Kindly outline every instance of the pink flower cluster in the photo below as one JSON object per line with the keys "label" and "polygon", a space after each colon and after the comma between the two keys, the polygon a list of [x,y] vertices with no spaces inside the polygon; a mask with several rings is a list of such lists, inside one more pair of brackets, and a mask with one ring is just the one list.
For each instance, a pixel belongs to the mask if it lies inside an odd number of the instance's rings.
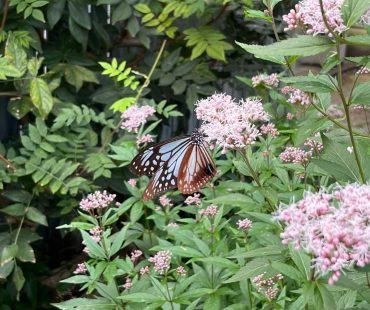
{"label": "pink flower cluster", "polygon": [[253,77],[252,78],[252,86],[255,87],[259,86],[259,85],[263,86],[278,87],[279,83],[278,75],[275,73],[274,73],[270,75],[264,74],[260,74]]}
{"label": "pink flower cluster", "polygon": [[101,236],[103,232],[103,230],[98,226],[94,227],[94,228],[89,230],[89,234],[90,233],[92,238],[95,242],[99,242],[101,240]]}
{"label": "pink flower cluster", "polygon": [[122,121],[121,128],[126,130],[129,132],[133,131],[136,132],[140,126],[146,123],[148,117],[152,116],[155,112],[155,110],[153,107],[145,105],[141,107],[136,106],[138,105],[134,105],[130,107],[123,113],[122,112],[121,119]]}
{"label": "pink flower cluster", "polygon": [[131,253],[130,259],[134,264],[141,255],[142,257],[143,252],[142,254],[142,251],[138,250],[135,250],[132,252]]}
{"label": "pink flower cluster", "polygon": [[146,275],[150,273],[150,269],[149,266],[144,266],[146,267],[142,267],[139,272],[140,272],[140,274],[141,276]]}
{"label": "pink flower cluster", "polygon": [[109,194],[105,191],[101,192],[100,191],[96,191],[96,192],[90,194],[84,199],[80,201],[80,208],[84,211],[90,211],[96,209],[100,209],[105,208],[111,204],[114,200],[116,196],[115,194]]}
{"label": "pink flower cluster", "polygon": [[252,283],[256,286],[258,292],[263,293],[270,301],[276,299],[278,291],[278,289],[276,286],[277,281],[282,280],[283,276],[280,274],[275,275],[274,277],[269,277],[271,278],[264,279],[266,272],[263,273],[257,276],[252,279]]}
{"label": "pink flower cluster", "polygon": [[137,137],[136,142],[136,144],[138,147],[142,145],[142,144],[144,145],[148,143],[150,143],[154,141],[153,138],[153,136],[149,134],[145,135],[144,135]]}
{"label": "pink flower cluster", "polygon": [[237,225],[240,230],[247,232],[252,226],[252,221],[247,218],[240,220],[237,221]]}
{"label": "pink flower cluster", "polygon": [[78,264],[76,268],[73,272],[75,274],[81,274],[86,273],[87,269],[85,263],[81,263],[79,264]]}
{"label": "pink flower cluster", "polygon": [[255,98],[243,100],[236,102],[231,96],[223,94],[215,94],[205,99],[199,100],[196,104],[195,111],[198,119],[202,121],[200,131],[206,135],[205,140],[209,143],[211,147],[218,145],[223,149],[223,153],[230,149],[242,149],[249,145],[254,144],[257,137],[262,135],[254,123],[269,120],[269,115],[264,111],[261,100]]}
{"label": "pink flower cluster", "polygon": [[266,135],[269,134],[273,137],[277,137],[279,134],[279,132],[273,123],[268,123],[266,124],[265,124],[260,127],[261,133]]}
{"label": "pink flower cluster", "polygon": [[286,147],[286,149],[280,154],[279,158],[283,161],[287,163],[294,163],[299,164],[305,166],[307,165],[309,161],[312,156],[312,152],[310,151],[306,151],[296,147]]}
{"label": "pink flower cluster", "polygon": [[137,180],[135,179],[129,179],[127,183],[131,186],[134,187],[136,187],[137,183]]}
{"label": "pink flower cluster", "polygon": [[172,254],[170,251],[160,251],[153,257],[151,257],[147,260],[150,262],[154,264],[154,270],[160,274],[162,275],[162,274],[166,273],[170,266]]}
{"label": "pink flower cluster", "polygon": [[173,205],[172,201],[171,200],[171,199],[164,195],[162,195],[159,199],[159,201],[163,208],[164,207],[172,207]]}
{"label": "pink flower cluster", "polygon": [[129,277],[125,279],[127,280],[126,281],[124,285],[122,286],[126,289],[130,289],[132,286],[132,281]]}
{"label": "pink flower cluster", "polygon": [[176,273],[180,276],[186,276],[187,273],[184,267],[182,266],[180,266],[176,268]]}
{"label": "pink flower cluster", "polygon": [[318,193],[306,193],[303,199],[296,203],[280,207],[276,215],[286,226],[281,236],[283,244],[292,243],[296,249],[302,248],[313,256],[313,265],[321,275],[330,274],[329,284],[336,282],[344,269],[355,265],[363,267],[370,262],[370,185],[349,184],[343,187],[338,187],[330,193],[324,190]]}
{"label": "pink flower cluster", "polygon": [[201,204],[200,194],[195,193],[193,196],[189,196],[184,200],[185,204],[189,205],[193,205],[200,206]]}
{"label": "pink flower cluster", "polygon": [[171,222],[166,226],[169,228],[177,228],[178,226],[179,225],[175,222]]}
{"label": "pink flower cluster", "polygon": [[205,209],[203,209],[199,211],[199,214],[204,216],[215,217],[218,212],[218,206],[214,205],[210,205]]}
{"label": "pink flower cluster", "polygon": [[312,152],[320,153],[323,149],[323,144],[319,141],[318,141],[311,139],[307,139],[304,144],[304,146],[305,146]]}
{"label": "pink flower cluster", "polygon": [[301,27],[303,23],[303,15],[301,11],[301,6],[298,4],[296,4],[294,9],[291,9],[287,15],[283,15],[283,20],[287,23],[287,27],[283,29],[285,30],[283,31],[287,31],[295,29]]}
{"label": "pink flower cluster", "polygon": [[308,93],[304,92],[300,90],[289,86],[285,86],[281,90],[283,94],[288,94],[289,96],[288,100],[287,101],[295,105],[301,105],[303,106],[312,104],[311,103],[311,99]]}

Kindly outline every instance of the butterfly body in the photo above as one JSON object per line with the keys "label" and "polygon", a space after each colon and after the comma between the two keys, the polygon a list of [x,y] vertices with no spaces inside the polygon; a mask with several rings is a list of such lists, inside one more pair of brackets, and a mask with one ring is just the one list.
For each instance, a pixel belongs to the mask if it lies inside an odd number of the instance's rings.
{"label": "butterfly body", "polygon": [[143,195],[144,200],[152,199],[155,195],[161,192],[178,187],[181,192],[185,194],[189,194],[197,191],[216,175],[216,168],[204,144],[203,136],[196,131],[191,135],[171,138],[149,147],[145,149],[136,156],[132,162],[129,168],[132,173],[139,176],[144,175],[152,177]]}

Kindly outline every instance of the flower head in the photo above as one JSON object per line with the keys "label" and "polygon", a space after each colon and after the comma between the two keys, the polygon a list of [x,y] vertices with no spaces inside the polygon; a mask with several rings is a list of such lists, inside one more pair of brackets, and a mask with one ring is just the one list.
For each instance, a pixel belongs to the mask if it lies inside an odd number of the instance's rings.
{"label": "flower head", "polygon": [[170,266],[172,254],[170,251],[160,251],[153,257],[151,257],[147,260],[150,262],[154,264],[154,270],[160,274],[162,275],[162,274],[166,273]]}
{"label": "flower head", "polygon": [[173,205],[173,204],[170,198],[169,199],[166,195],[162,195],[159,199],[159,201],[163,208],[164,207],[172,207]]}
{"label": "flower head", "polygon": [[126,111],[122,113],[121,117],[122,121],[121,128],[126,130],[129,132],[133,131],[136,132],[140,126],[146,123],[148,117],[152,116],[155,112],[155,110],[153,107],[146,105],[139,107],[136,105],[132,105],[134,106],[129,107]]}
{"label": "flower head", "polygon": [[92,238],[95,242],[99,242],[101,240],[101,236],[103,232],[103,230],[98,226],[94,227],[94,228],[89,230],[90,233]]}
{"label": "flower head", "polygon": [[255,143],[255,141],[261,134],[254,123],[268,121],[270,116],[264,111],[261,100],[255,98],[243,100],[237,102],[230,96],[223,94],[215,94],[207,98],[200,100],[196,103],[196,107],[195,111],[198,119],[202,121],[200,131],[206,135],[205,140],[209,143],[211,147],[218,145],[222,147],[224,153],[230,149],[239,149]]}
{"label": "flower head", "polygon": [[180,266],[176,268],[176,273],[180,276],[186,276],[187,273],[184,267],[182,266]]}
{"label": "flower head", "polygon": [[273,123],[268,123],[263,125],[262,125],[260,129],[261,129],[261,133],[266,135],[269,134],[273,137],[277,137],[279,135],[279,131],[278,131]]}
{"label": "flower head", "polygon": [[200,206],[201,204],[200,194],[195,193],[193,196],[188,196],[185,200],[185,204],[189,205],[193,205]]}
{"label": "flower head", "polygon": [[283,15],[283,20],[287,23],[287,27],[283,29],[285,30],[283,31],[287,31],[295,29],[300,27],[303,23],[303,15],[301,10],[301,6],[298,4],[296,4],[293,10],[292,8],[287,15]]}
{"label": "flower head", "polygon": [[265,277],[266,272],[256,276],[252,279],[252,283],[256,286],[258,292],[263,293],[270,301],[275,299],[277,297],[278,289],[276,285],[277,281],[282,280],[283,276],[280,274],[275,275],[274,277],[266,278]]}
{"label": "flower head", "polygon": [[252,226],[252,221],[247,218],[240,220],[238,220],[237,225],[240,230],[247,232]]}
{"label": "flower head", "polygon": [[199,211],[199,214],[204,216],[215,217],[218,212],[218,206],[214,205],[210,205],[205,209],[203,209]]}
{"label": "flower head", "polygon": [[90,194],[84,199],[80,201],[80,209],[85,210],[83,211],[88,211],[96,209],[101,209],[105,208],[111,204],[114,200],[116,196],[116,195],[112,194],[108,194],[106,191],[100,192],[101,191],[97,191],[95,192]]}
{"label": "flower head", "polygon": [[75,274],[81,274],[86,273],[87,269],[85,263],[81,263],[79,264],[78,264],[76,268],[73,272]]}
{"label": "flower head", "polygon": [[296,147],[287,147],[279,156],[282,161],[289,163],[293,163],[300,164],[304,166],[307,165],[312,155],[312,151],[308,151],[308,152]]}
{"label": "flower head", "polygon": [[166,226],[169,228],[177,228],[178,226],[179,225],[175,222],[171,222]]}
{"label": "flower head", "polygon": [[292,243],[296,249],[302,248],[313,256],[312,263],[316,270],[323,275],[330,273],[329,284],[332,284],[338,280],[344,269],[353,265],[362,266],[370,263],[370,185],[349,184],[343,187],[338,187],[330,193],[325,190],[315,193],[307,192],[302,200],[287,206],[281,205],[276,215],[278,219],[286,225],[281,237],[284,244]]}
{"label": "flower head", "polygon": [[144,135],[137,137],[136,142],[136,144],[138,147],[142,145],[142,144],[144,145],[148,143],[150,143],[154,141],[153,138],[153,136],[149,134],[145,135]]}
{"label": "flower head", "polygon": [[286,86],[281,89],[282,93],[285,94],[289,95],[289,97],[287,101],[295,105],[300,105],[304,106],[312,104],[310,96],[309,97],[308,93],[302,91],[302,90],[294,88],[289,86]]}
{"label": "flower head", "polygon": [[146,275],[150,273],[150,269],[149,266],[144,266],[146,267],[142,267],[139,272],[141,276]]}
{"label": "flower head", "polygon": [[130,259],[134,264],[141,255],[142,257],[143,252],[142,254],[142,251],[138,250],[135,250],[132,252],[131,253]]}
{"label": "flower head", "polygon": [[308,147],[308,149],[312,152],[320,153],[323,149],[323,144],[319,141],[311,139],[307,139],[304,144],[304,146]]}
{"label": "flower head", "polygon": [[124,285],[122,286],[126,289],[130,289],[132,286],[132,281],[129,277],[125,279],[127,280],[126,281]]}
{"label": "flower head", "polygon": [[131,186],[134,187],[136,187],[137,183],[137,180],[135,179],[129,179],[127,183]]}
{"label": "flower head", "polygon": [[253,77],[252,78],[252,87],[263,86],[278,87],[279,83],[279,81],[278,77],[276,73],[274,73],[270,75],[264,74],[260,74]]}

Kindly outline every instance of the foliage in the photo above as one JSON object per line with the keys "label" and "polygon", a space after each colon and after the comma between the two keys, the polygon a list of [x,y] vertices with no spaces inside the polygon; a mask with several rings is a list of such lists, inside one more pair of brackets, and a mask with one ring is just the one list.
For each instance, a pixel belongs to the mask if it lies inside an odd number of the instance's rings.
{"label": "foliage", "polygon": [[[365,183],[370,179],[369,134],[362,129],[352,128],[350,117],[353,107],[365,109],[369,101],[369,84],[356,74],[350,95],[343,92],[342,66],[347,60],[363,71],[369,62],[368,56],[343,58],[341,54],[341,45],[368,46],[369,34],[351,35],[349,31],[333,36],[302,34],[288,38],[276,29],[282,29],[278,16],[294,6],[278,0],[266,0],[259,3],[231,1],[134,1],[99,0],[93,3],[86,0],[11,1],[2,7],[0,74],[0,94],[10,96],[8,111],[22,126],[18,135],[4,140],[0,147],[0,175],[2,226],[0,234],[0,297],[4,307],[17,309],[51,307],[65,309],[337,309],[368,307],[367,267],[350,266],[334,285],[328,285],[328,275],[313,269],[310,253],[283,245],[279,237],[284,228],[273,216],[278,207],[301,199],[306,189],[315,192],[338,183]],[[186,203],[186,198],[177,191],[169,193],[170,203],[142,200],[141,196],[148,182],[148,177],[137,178],[134,187],[127,167],[139,150],[147,145],[141,138],[160,140],[168,125],[178,124],[175,134],[188,131],[183,116],[192,115],[196,100],[228,88],[243,89],[242,95],[255,95],[262,99],[264,109],[270,114],[279,134],[265,134],[243,150],[223,152],[217,147],[211,151],[219,172],[210,185],[202,189],[199,203]],[[156,113],[130,132],[124,130],[122,112],[135,105],[152,107]],[[94,211],[78,209],[79,202],[90,193],[104,189],[117,195],[116,202]],[[326,55],[319,72],[296,77],[292,65],[300,58],[321,53]],[[350,0],[343,7],[344,21],[349,28],[355,25],[369,6],[367,1]],[[307,162],[284,162],[279,156],[286,147],[296,147],[310,154]],[[252,76],[257,71],[279,71],[279,87],[261,83],[256,86]],[[172,256],[169,266],[163,274],[152,269],[155,253],[169,250]],[[342,116],[333,115],[331,103],[335,94],[342,99]],[[300,105],[295,96],[298,91],[311,101],[309,105]],[[274,282],[269,286],[259,286],[256,277],[261,276]],[[75,265],[83,262],[84,273],[72,275]],[[249,218],[253,227],[244,230],[239,221]],[[206,214],[211,205],[217,205],[216,215]],[[309,150],[312,143],[322,144],[322,148]],[[133,258],[132,254],[136,249],[142,252],[139,258]],[[71,238],[74,245],[65,244]]]}

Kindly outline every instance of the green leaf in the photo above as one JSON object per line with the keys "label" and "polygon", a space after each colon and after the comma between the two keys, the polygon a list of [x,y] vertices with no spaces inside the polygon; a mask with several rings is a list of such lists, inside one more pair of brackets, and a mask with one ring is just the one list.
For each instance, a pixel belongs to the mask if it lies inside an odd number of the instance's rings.
{"label": "green leaf", "polygon": [[302,276],[302,273],[301,273],[295,268],[291,266],[284,263],[279,262],[275,261],[276,262],[272,262],[272,268],[293,280],[297,281],[298,283],[304,280],[305,280],[305,275]]}
{"label": "green leaf", "polygon": [[38,110],[43,118],[46,118],[53,106],[53,100],[52,95],[46,82],[40,78],[35,78],[31,80],[30,87],[30,94],[32,102]]}
{"label": "green leaf", "polygon": [[56,303],[50,304],[53,306],[57,307],[58,309],[65,310],[115,310],[116,308],[116,304],[110,300],[100,297],[98,298],[93,299],[83,298],[76,298],[66,301],[60,303]]}
{"label": "green leaf", "polygon": [[112,110],[115,112],[124,112],[128,107],[132,105],[136,102],[136,98],[134,97],[125,97],[127,98],[122,98],[114,102],[110,108]]}
{"label": "green leaf", "polygon": [[77,275],[60,281],[60,283],[80,284],[89,282],[90,281],[90,277],[85,275]]}
{"label": "green leaf", "polygon": [[24,262],[28,262],[35,263],[36,261],[35,254],[33,249],[29,244],[25,242],[21,242],[20,244],[19,242],[18,252],[17,250],[16,258],[20,261]]}
{"label": "green leaf", "polygon": [[268,247],[263,247],[241,253],[236,254],[232,256],[229,257],[232,258],[247,258],[260,257],[264,257],[272,255],[280,255],[282,252],[282,247],[276,246],[266,246]]}
{"label": "green leaf", "polygon": [[[206,47],[206,52],[208,56],[217,60],[225,61],[225,55],[224,50],[217,45],[210,45]],[[191,59],[193,59],[192,57]]]}
{"label": "green leaf", "polygon": [[256,56],[294,56],[298,55],[303,56],[309,56],[316,55],[334,47],[334,43],[326,37],[321,36],[301,35],[295,38],[291,38],[269,45],[265,46],[255,45],[250,45],[238,42],[235,42],[246,51],[255,55]]}
{"label": "green leaf", "polygon": [[68,3],[69,15],[77,24],[86,29],[89,30],[91,29],[91,20],[90,15],[87,10],[87,6],[84,1],[76,0],[69,0]]}
{"label": "green leaf", "polygon": [[14,216],[23,216],[25,213],[25,205],[24,205],[20,203],[16,203],[0,209],[0,212],[2,212],[9,215]]}
{"label": "green leaf", "polygon": [[0,267],[0,278],[1,280],[5,279],[10,275],[13,270],[14,266],[14,262],[13,260],[1,266]]}
{"label": "green leaf", "polygon": [[88,233],[82,230],[79,232],[81,232],[83,239],[89,251],[89,255],[90,255],[93,257],[98,257],[102,258],[106,257],[105,253],[101,246],[95,241],[94,241]]}
{"label": "green leaf", "polygon": [[231,193],[233,194],[228,194],[217,197],[209,201],[210,202],[212,203],[221,205],[222,204],[227,205],[231,205],[237,207],[246,207],[255,205],[255,201],[251,198],[245,195],[237,193]]}
{"label": "green leaf", "polygon": [[45,215],[43,214],[37,209],[33,207],[29,207],[26,214],[26,217],[30,220],[36,223],[38,223],[45,226],[48,226],[47,220]]}
{"label": "green leaf", "polygon": [[36,77],[40,68],[44,58],[40,58],[32,57],[28,62],[27,69],[28,67],[28,72],[34,77]]}
{"label": "green leaf", "polygon": [[95,73],[84,67],[77,65],[70,65],[70,64],[65,67],[65,78],[68,83],[76,88],[77,92],[82,86],[84,82],[100,83],[99,82],[94,74]]}
{"label": "green leaf", "polygon": [[127,231],[129,227],[127,224],[126,226],[122,228],[119,232],[112,236],[114,237],[110,251],[110,256],[112,256],[118,252],[121,248],[122,245],[126,238]]}
{"label": "green leaf", "polygon": [[33,11],[32,9],[32,17],[39,21],[43,22],[44,23],[46,22],[44,16],[43,12],[42,11],[38,9],[34,9]]}
{"label": "green leaf", "polygon": [[125,20],[129,18],[132,14],[132,10],[129,4],[125,1],[121,1],[121,2],[118,6],[113,9],[112,18],[112,24],[114,25],[119,21]]}
{"label": "green leaf", "polygon": [[255,10],[247,8],[244,12],[246,18],[260,19],[265,20],[270,22],[272,21],[272,17],[267,15],[262,11]]}
{"label": "green leaf", "polygon": [[127,27],[127,29],[132,36],[135,37],[136,35],[140,30],[140,25],[137,19],[134,15],[132,15],[128,22]]}
{"label": "green leaf", "polygon": [[291,246],[289,246],[290,254],[291,257],[295,264],[303,275],[305,275],[306,279],[310,279],[310,274],[311,270],[310,265],[310,257],[305,253],[301,250],[296,250]]}
{"label": "green leaf", "polygon": [[1,59],[0,57],[0,79],[6,80],[8,76],[9,77],[21,77],[23,74],[23,72],[19,71],[14,65],[10,64],[6,58],[2,57]]}
{"label": "green leaf", "polygon": [[82,45],[84,50],[86,50],[88,39],[88,30],[82,27],[74,21],[74,19],[70,16],[69,15],[68,24],[68,28],[75,40]]}
{"label": "green leaf", "polygon": [[161,296],[151,294],[142,292],[138,293],[133,293],[122,296],[119,296],[118,298],[128,302],[143,303],[151,303],[159,301],[164,301],[164,298]]}
{"label": "green leaf", "polygon": [[337,309],[336,305],[336,301],[334,297],[330,291],[327,288],[325,284],[318,282],[317,285],[318,289],[322,299],[324,307],[324,310],[328,310]]}
{"label": "green leaf", "polygon": [[356,35],[354,36],[346,37],[345,42],[345,43],[349,45],[362,46],[370,46],[370,36],[368,35]]}
{"label": "green leaf", "polygon": [[52,0],[48,6],[47,9],[47,19],[51,29],[54,27],[61,18],[63,14],[65,6],[66,0]]}
{"label": "green leaf", "polygon": [[370,0],[345,0],[342,6],[342,14],[344,22],[347,27],[350,27],[355,24],[368,9],[369,9],[370,5]]}
{"label": "green leaf", "polygon": [[292,85],[296,88],[300,89],[307,92],[316,93],[330,93],[336,91],[336,81],[332,77],[325,75],[311,75],[307,76],[299,76],[284,78],[281,79],[281,81],[287,84]]}
{"label": "green leaf", "polygon": [[18,293],[23,288],[25,281],[25,279],[22,270],[19,266],[16,265],[13,271],[12,277],[12,281]]}
{"label": "green leaf", "polygon": [[[31,99],[28,97],[23,97],[20,99],[16,99],[11,101],[11,104],[8,105],[8,112],[12,114],[12,116],[19,120],[20,119],[24,117],[27,113],[29,113],[33,106]],[[0,61],[0,80],[1,78],[1,74],[2,70],[1,65],[1,58]]]}
{"label": "green leaf", "polygon": [[172,252],[172,254],[177,256],[184,257],[194,257],[201,258],[205,256],[199,251],[190,247],[186,246],[167,246],[157,245],[150,249],[153,251],[168,250]]}
{"label": "green leaf", "polygon": [[135,5],[134,8],[141,13],[146,14],[150,13],[151,11],[150,7],[146,4],[142,3],[139,3]]}
{"label": "green leaf", "polygon": [[4,247],[1,252],[0,259],[0,266],[3,266],[13,260],[17,253],[18,249],[18,245],[16,244],[11,244]]}
{"label": "green leaf", "polygon": [[271,262],[264,258],[259,258],[253,260],[249,262],[237,272],[230,278],[225,281],[224,282],[224,283],[228,283],[237,282],[243,279],[250,278],[260,274],[268,270],[271,266]]}
{"label": "green leaf", "polygon": [[26,191],[24,190],[10,190],[2,192],[4,193],[1,194],[8,199],[15,202],[20,202],[26,204],[28,204],[30,201],[32,197],[32,195]]}
{"label": "green leaf", "polygon": [[352,95],[350,99],[350,103],[353,104],[359,104],[370,105],[370,81],[366,81],[357,85],[356,86],[353,91]]}
{"label": "green leaf", "polygon": [[[23,75],[27,69],[27,55],[19,41],[18,41],[13,33],[9,33],[7,41],[5,47],[5,51],[4,56],[10,65],[12,65]],[[10,69],[11,68],[6,69],[9,71]]]}

